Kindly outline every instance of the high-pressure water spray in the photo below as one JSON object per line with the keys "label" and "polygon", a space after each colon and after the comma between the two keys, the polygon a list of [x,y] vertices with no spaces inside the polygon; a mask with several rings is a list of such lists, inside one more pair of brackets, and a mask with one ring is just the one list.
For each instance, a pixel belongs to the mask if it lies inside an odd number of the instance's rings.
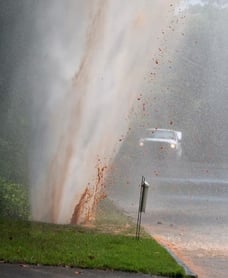
{"label": "high-pressure water spray", "polygon": [[33,136],[33,147],[30,158],[31,180],[31,198],[32,216],[34,220],[58,223],[81,223],[91,220],[102,191],[104,184],[103,179],[128,130],[130,110],[139,93],[143,81],[152,60],[159,52],[159,39],[174,13],[173,1],[143,1],[133,0],[127,1],[117,0],[77,1],[57,1],[37,2],[33,43],[30,50],[30,59],[29,72],[36,69],[30,85],[33,96],[32,118],[35,126]]}

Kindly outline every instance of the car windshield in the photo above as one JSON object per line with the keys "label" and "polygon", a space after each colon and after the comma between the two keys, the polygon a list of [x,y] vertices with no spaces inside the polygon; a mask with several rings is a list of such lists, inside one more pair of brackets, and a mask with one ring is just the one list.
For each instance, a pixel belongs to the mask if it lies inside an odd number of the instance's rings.
{"label": "car windshield", "polygon": [[152,138],[161,139],[173,139],[174,141],[175,137],[175,133],[173,131],[163,130],[152,130],[148,129],[147,132],[147,136]]}

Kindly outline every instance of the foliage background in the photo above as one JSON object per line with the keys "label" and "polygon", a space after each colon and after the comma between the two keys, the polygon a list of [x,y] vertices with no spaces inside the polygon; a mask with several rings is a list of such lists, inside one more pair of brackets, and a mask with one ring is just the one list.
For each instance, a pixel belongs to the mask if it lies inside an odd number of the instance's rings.
{"label": "foliage background", "polygon": [[29,32],[29,25],[25,23],[20,24],[20,18],[23,18],[24,10],[24,5],[29,2],[22,0],[18,1],[0,1],[0,93],[0,216],[6,216],[24,218],[28,217],[28,186],[29,182],[28,167],[28,155],[30,143],[29,137],[29,129],[30,121],[28,112],[31,102],[29,91],[25,85],[27,76],[24,74],[24,70],[28,54],[28,50]]}

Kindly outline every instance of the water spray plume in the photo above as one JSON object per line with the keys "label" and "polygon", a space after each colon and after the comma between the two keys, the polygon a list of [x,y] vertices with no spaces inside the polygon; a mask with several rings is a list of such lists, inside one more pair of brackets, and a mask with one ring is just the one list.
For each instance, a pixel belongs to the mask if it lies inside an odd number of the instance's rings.
{"label": "water spray plume", "polygon": [[126,1],[119,0],[75,1],[60,1],[56,0],[38,4],[37,15],[35,22],[37,34],[31,52],[31,67],[35,65],[38,77],[34,78],[32,86],[33,96],[33,123],[35,127],[31,157],[31,198],[32,216],[33,220],[57,223],[84,223],[93,219],[96,206],[100,199],[104,197],[104,179],[112,161],[120,146],[128,129],[129,122],[128,118],[130,110],[137,96],[154,54],[159,51],[159,37],[168,24],[174,12],[173,1],[140,1],[136,0]]}

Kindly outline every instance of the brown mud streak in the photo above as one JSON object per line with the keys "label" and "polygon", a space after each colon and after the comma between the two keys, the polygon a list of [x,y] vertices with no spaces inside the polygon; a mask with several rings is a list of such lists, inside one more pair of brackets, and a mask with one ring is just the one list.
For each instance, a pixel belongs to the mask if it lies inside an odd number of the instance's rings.
{"label": "brown mud streak", "polygon": [[[71,219],[71,224],[78,224],[79,219],[84,209],[86,203],[88,202],[89,196],[90,195],[88,187],[86,187],[86,188],[80,199],[78,203],[75,207],[75,209]],[[88,219],[84,219],[87,220],[88,222]]]}
{"label": "brown mud streak", "polygon": [[[81,63],[78,73],[75,75],[74,80],[75,87],[79,88],[83,88],[83,85],[88,83],[90,76],[90,68],[89,66],[90,62],[93,58],[94,53],[99,47],[99,41],[102,41],[104,28],[103,24],[105,16],[106,4],[105,0],[100,1],[100,6],[95,15],[92,22],[91,28],[88,29],[86,48],[85,54]],[[81,223],[81,218],[83,223],[89,223],[95,212],[94,212],[98,203],[96,195],[98,194],[99,190],[98,188],[102,187],[100,184],[102,179],[98,177],[98,179],[94,188],[91,186],[87,186],[84,191],[79,201],[76,205],[71,219],[71,224],[77,224]],[[87,90],[84,90],[83,99],[84,101],[87,91]],[[81,104],[82,99],[80,99],[79,107],[82,108],[82,102]],[[91,31],[95,27],[95,32]],[[80,114],[82,116],[82,110]]]}
{"label": "brown mud streak", "polygon": [[107,196],[105,195],[104,190],[104,184],[103,180],[104,176],[104,171],[105,171],[107,167],[105,166],[103,167],[98,167],[97,170],[98,171],[97,176],[97,181],[95,185],[90,188],[87,186],[82,195],[78,203],[75,208],[74,212],[71,219],[71,224],[77,224],[81,223],[81,217],[83,220],[83,224],[87,224],[94,220],[98,203]]}

